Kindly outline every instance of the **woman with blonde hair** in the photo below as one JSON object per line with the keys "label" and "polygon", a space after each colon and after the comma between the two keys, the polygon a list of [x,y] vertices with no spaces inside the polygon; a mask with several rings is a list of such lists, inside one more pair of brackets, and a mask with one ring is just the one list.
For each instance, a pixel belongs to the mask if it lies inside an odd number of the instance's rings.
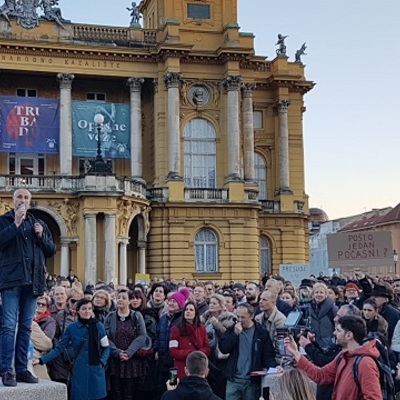
{"label": "woman with blonde hair", "polygon": [[280,400],[315,400],[315,393],[308,377],[303,371],[296,369],[292,369],[284,372],[282,376],[279,381],[280,395]]}
{"label": "woman with blonde hair", "polygon": [[332,334],[335,328],[334,319],[338,309],[333,300],[328,297],[328,289],[326,285],[320,281],[314,284],[311,295],[312,295],[312,300],[307,306],[305,315],[306,321],[309,324],[311,331],[315,333],[318,346],[325,352],[329,352],[335,345],[332,339]]}
{"label": "woman with blonde hair", "polygon": [[103,323],[104,323],[106,316],[109,314],[111,305],[111,297],[107,291],[103,289],[98,289],[93,295],[92,301],[93,305],[93,310],[95,318],[99,321]]}

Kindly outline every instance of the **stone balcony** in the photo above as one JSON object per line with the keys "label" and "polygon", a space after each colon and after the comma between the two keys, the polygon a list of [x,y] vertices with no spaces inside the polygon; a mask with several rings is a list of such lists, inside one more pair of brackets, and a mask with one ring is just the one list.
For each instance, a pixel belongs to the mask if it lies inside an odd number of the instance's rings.
{"label": "stone balcony", "polygon": [[126,177],[120,177],[116,178],[113,174],[104,176],[100,175],[72,176],[48,175],[0,175],[0,192],[13,192],[15,189],[23,187],[29,190],[33,193],[80,193],[84,192],[97,193],[102,193],[106,192],[110,194],[131,196],[141,198],[146,198],[146,186],[145,182]]}

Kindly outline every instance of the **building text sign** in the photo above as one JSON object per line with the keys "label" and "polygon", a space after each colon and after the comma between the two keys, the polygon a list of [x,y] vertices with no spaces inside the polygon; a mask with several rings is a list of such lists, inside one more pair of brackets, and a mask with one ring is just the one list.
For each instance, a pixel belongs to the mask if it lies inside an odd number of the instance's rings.
{"label": "building text sign", "polygon": [[340,233],[327,235],[328,253],[329,267],[364,267],[387,266],[393,265],[393,253],[391,231],[366,231],[364,232],[354,232]]}

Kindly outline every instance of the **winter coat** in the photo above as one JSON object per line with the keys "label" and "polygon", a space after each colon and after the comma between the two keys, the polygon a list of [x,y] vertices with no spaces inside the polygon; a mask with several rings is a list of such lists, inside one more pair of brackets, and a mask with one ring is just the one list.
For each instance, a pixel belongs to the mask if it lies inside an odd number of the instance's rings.
{"label": "winter coat", "polygon": [[[335,359],[325,366],[321,368],[314,365],[303,356],[300,359],[296,364],[296,367],[306,372],[309,377],[318,384],[334,384],[332,400],[358,400],[362,398],[364,400],[382,400],[382,396],[379,377],[379,370],[374,360],[369,357],[364,357],[360,362],[358,371],[360,385],[357,385],[353,376],[353,365],[356,355],[367,354],[379,357],[379,352],[375,345],[377,341],[373,340],[351,351],[346,350],[342,352],[343,356],[337,355]],[[338,356],[343,357],[338,364],[337,360]]]}
{"label": "winter coat", "polygon": [[275,307],[272,313],[268,316],[263,312],[259,314],[255,317],[255,321],[265,328],[269,333],[272,342],[274,343],[275,336],[277,329],[283,328],[286,321],[286,316],[282,313]]}
{"label": "winter coat", "polygon": [[335,328],[334,321],[338,308],[330,298],[326,298],[325,300],[318,304],[314,299],[308,304],[306,312],[311,324],[311,329],[316,335],[316,339],[318,344],[321,349],[325,351],[329,351],[334,345],[332,338],[332,334]]}
{"label": "winter coat", "polygon": [[[51,338],[49,338],[36,322],[33,321],[32,324],[31,338],[30,339],[34,347],[34,358],[37,359],[41,357],[44,354],[49,351],[53,348],[53,343]],[[40,364],[33,366],[33,370],[35,374],[39,379],[43,379],[50,380],[46,366]]]}
{"label": "winter coat", "polygon": [[[257,371],[265,368],[274,367],[277,365],[275,357],[276,355],[274,347],[267,330],[261,327],[259,324],[255,323],[255,331],[253,339],[252,347],[249,351],[249,356],[251,356],[251,371]],[[234,327],[230,327],[227,331],[219,340],[219,347],[221,352],[225,354],[230,353],[225,371],[225,375],[227,379],[234,379],[236,373],[239,354],[239,336],[234,331]]]}
{"label": "winter coat", "polygon": [[[33,251],[34,255],[33,268],[33,275],[31,265],[27,262],[22,250],[24,247],[23,241],[25,240],[21,229],[15,225],[14,221],[15,217],[14,211],[10,211],[0,217],[0,290],[20,286],[32,284],[34,296],[38,296],[42,295],[46,289],[46,280],[45,276],[46,272],[45,259],[54,256],[56,250],[51,233],[44,222],[35,218],[32,214],[28,212],[23,223],[25,226],[28,222],[29,228],[26,233],[31,238],[33,238]],[[43,227],[43,236],[40,240],[34,232],[34,223],[40,223]]]}
{"label": "winter coat", "polygon": [[178,369],[178,378],[180,379],[185,376],[184,368],[186,364],[186,359],[188,355],[194,351],[199,350],[206,354],[208,356],[211,350],[209,344],[205,326],[204,325],[196,326],[186,323],[187,336],[182,334],[179,328],[179,325],[175,325],[171,330],[169,349],[171,357],[174,359],[174,367]]}
{"label": "winter coat", "polygon": [[189,376],[182,378],[179,383],[175,390],[166,391],[162,396],[161,400],[221,400],[221,398],[215,395],[212,391],[206,379],[201,377],[195,376]]}
{"label": "winter coat", "polygon": [[172,327],[177,324],[182,313],[180,310],[171,317],[167,314],[164,314],[160,319],[158,324],[157,333],[157,337],[154,344],[154,350],[158,353],[157,368],[160,371],[168,371],[173,365],[173,360],[170,354],[169,350],[169,346],[170,334]]}
{"label": "winter coat", "polygon": [[75,359],[72,370],[71,387],[71,400],[89,400],[102,399],[107,395],[106,386],[105,367],[110,351],[104,326],[101,322],[97,322],[99,345],[101,339],[102,343],[99,347],[100,365],[89,365],[89,352],[88,348],[89,338],[89,332],[86,326],[78,321],[69,325],[66,329],[61,340],[55,349],[42,357],[42,363],[47,363],[62,355],[68,344],[72,343],[73,348],[75,351]]}
{"label": "winter coat", "polygon": [[210,321],[213,316],[208,309],[200,318],[201,322],[205,324],[209,342],[211,349],[215,349],[218,342],[219,337],[221,337],[226,331],[226,330],[234,325],[234,321],[235,315],[227,311],[221,311],[219,315],[216,317],[217,321],[213,326]]}
{"label": "winter coat", "polygon": [[380,311],[380,315],[385,318],[388,324],[388,337],[389,343],[391,343],[395,327],[400,318],[400,311],[393,307],[392,305],[388,304],[384,304],[381,310]]}

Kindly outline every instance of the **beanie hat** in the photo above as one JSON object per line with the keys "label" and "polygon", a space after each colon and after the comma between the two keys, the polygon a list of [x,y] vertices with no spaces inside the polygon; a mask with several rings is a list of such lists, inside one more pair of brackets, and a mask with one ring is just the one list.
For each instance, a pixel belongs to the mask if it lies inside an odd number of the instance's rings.
{"label": "beanie hat", "polygon": [[390,299],[392,298],[392,294],[387,287],[386,287],[382,285],[375,285],[373,289],[372,290],[371,297],[385,297]]}
{"label": "beanie hat", "polygon": [[246,290],[244,285],[240,283],[236,283],[233,285],[233,289],[237,289],[241,291],[245,292],[245,290]]}
{"label": "beanie hat", "polygon": [[180,309],[182,309],[184,306],[187,299],[183,293],[179,292],[175,292],[168,298],[175,300],[178,304]]}
{"label": "beanie hat", "polygon": [[357,290],[357,292],[360,292],[360,290],[356,283],[351,282],[349,283],[345,286],[344,291],[351,289]]}
{"label": "beanie hat", "polygon": [[179,287],[178,293],[180,293],[184,295],[187,301],[188,297],[189,299],[190,294],[191,294],[189,289],[186,287],[181,287],[180,289]]}

